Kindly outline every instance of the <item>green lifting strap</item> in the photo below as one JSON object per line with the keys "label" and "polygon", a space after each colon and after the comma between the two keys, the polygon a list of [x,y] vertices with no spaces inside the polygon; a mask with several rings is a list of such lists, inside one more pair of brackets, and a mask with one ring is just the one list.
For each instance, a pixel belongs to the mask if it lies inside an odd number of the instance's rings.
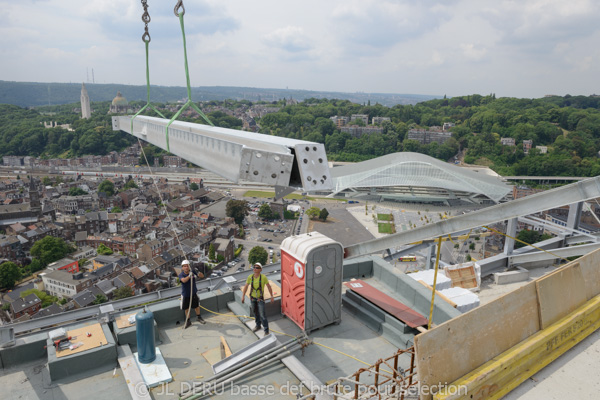
{"label": "green lifting strap", "polygon": [[164,119],[167,119],[163,114],[150,103],[150,90],[149,67],[149,38],[148,40],[144,40],[145,44],[146,58],[146,70],[147,92],[147,104],[134,115],[131,120],[131,131],[133,134],[133,127],[134,119],[140,114],[147,108],[149,107],[153,110]]}
{"label": "green lifting strap", "polygon": [[171,152],[170,151],[169,142],[169,127],[173,121],[175,121],[179,116],[187,107],[191,106],[209,125],[214,126],[214,125],[204,113],[192,102],[191,97],[191,91],[189,75],[188,66],[185,34],[184,23],[183,19],[184,13],[182,12],[178,14],[180,22],[182,32],[184,53],[185,69],[187,88],[187,94],[188,100],[183,106],[173,117],[169,122],[166,127],[166,137],[167,151]]}

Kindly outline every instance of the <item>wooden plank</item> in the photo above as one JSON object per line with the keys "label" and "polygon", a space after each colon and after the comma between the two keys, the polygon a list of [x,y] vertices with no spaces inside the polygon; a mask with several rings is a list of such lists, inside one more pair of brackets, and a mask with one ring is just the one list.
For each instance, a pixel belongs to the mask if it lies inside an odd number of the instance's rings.
{"label": "wooden plank", "polygon": [[344,283],[350,291],[351,290],[359,295],[400,320],[412,328],[427,325],[428,321],[425,317],[415,311],[397,300],[389,296],[361,280],[357,280]]}
{"label": "wooden plank", "polygon": [[[58,358],[82,352],[86,350],[102,346],[108,344],[108,342],[104,334],[102,327],[99,323],[98,323],[76,329],[67,331],[67,335],[76,338],[71,340],[71,344],[75,344],[82,343],[82,345],[73,350],[65,349],[67,350],[56,351],[56,357]],[[91,333],[91,337],[87,337],[87,333]]]}
{"label": "wooden plank", "polygon": [[489,361],[484,365],[452,383],[435,395],[433,399],[500,399],[527,379],[581,341],[600,327],[600,296],[597,296],[549,327],[536,333],[529,338]]}
{"label": "wooden plank", "polygon": [[586,287],[586,291],[587,299],[589,300],[600,294],[600,251],[595,251],[576,260],[580,265],[582,274]]}
{"label": "wooden plank", "polygon": [[[439,291],[436,290],[436,297],[438,297],[445,301],[453,307],[456,308],[457,306],[457,304],[450,299]],[[427,288],[431,291],[433,290],[433,288],[425,282],[421,280],[418,280],[418,282],[425,286]]]}
{"label": "wooden plank", "polygon": [[576,309],[587,301],[587,297],[585,284],[579,263],[573,263],[541,278],[535,281],[540,311],[539,313],[540,323],[540,328],[543,329],[551,325]]}
{"label": "wooden plank", "polygon": [[115,321],[116,325],[118,329],[123,329],[131,326],[135,326],[135,321],[134,323],[130,323],[128,319],[129,319],[129,317],[133,315],[134,317],[137,313],[132,313],[130,314],[122,315],[116,318]]}
{"label": "wooden plank", "polygon": [[224,336],[220,336],[220,344],[223,356],[222,355],[222,359],[226,358],[232,355],[231,349],[230,348]]}
{"label": "wooden plank", "polygon": [[539,315],[535,282],[531,282],[501,297],[442,324],[427,332],[415,336],[417,370],[421,384],[430,387],[436,386],[440,383],[452,382],[467,374],[535,333],[539,330]]}
{"label": "wooden plank", "polygon": [[475,269],[473,265],[471,265],[461,268],[453,268],[451,269],[447,267],[444,270],[445,274],[451,279],[452,283],[452,287],[460,287],[469,289],[478,287],[477,281],[477,277]]}

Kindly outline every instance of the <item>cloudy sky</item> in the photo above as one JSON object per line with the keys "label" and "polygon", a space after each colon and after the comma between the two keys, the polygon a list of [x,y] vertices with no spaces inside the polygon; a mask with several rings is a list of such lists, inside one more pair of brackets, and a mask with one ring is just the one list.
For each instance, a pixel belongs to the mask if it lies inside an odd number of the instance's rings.
{"label": "cloudy sky", "polygon": [[[455,96],[475,93],[517,97],[540,97],[547,94],[570,95],[600,93],[597,83],[600,70],[600,1],[593,0],[303,0],[183,0],[186,12],[184,16],[191,86],[236,86],[354,92],[406,93]],[[144,31],[141,0],[0,0],[0,80],[50,82],[86,82],[92,80],[92,67],[96,83],[145,84],[145,51],[141,37]],[[178,18],[173,15],[176,0],[148,0],[150,17],[150,78],[152,85],[185,86],[182,36]]]}

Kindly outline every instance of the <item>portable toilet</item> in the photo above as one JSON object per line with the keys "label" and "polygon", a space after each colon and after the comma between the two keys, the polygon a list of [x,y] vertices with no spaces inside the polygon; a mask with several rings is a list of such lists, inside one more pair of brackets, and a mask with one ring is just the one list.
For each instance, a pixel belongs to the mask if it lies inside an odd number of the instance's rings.
{"label": "portable toilet", "polygon": [[310,233],[286,238],[281,245],[281,301],[282,313],[289,318],[307,333],[314,330],[332,323],[339,323],[341,319],[342,291],[343,245],[318,232]]}

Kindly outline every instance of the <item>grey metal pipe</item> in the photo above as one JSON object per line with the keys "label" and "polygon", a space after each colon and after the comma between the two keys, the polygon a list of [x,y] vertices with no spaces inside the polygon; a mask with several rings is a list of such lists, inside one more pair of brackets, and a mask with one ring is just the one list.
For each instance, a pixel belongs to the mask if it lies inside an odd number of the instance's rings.
{"label": "grey metal pipe", "polygon": [[214,391],[218,385],[224,385],[235,380],[243,377],[262,368],[272,365],[284,358],[290,356],[295,351],[301,348],[300,343],[290,349],[263,363],[256,365],[251,368],[247,366],[240,371],[234,371],[232,374],[237,372],[237,375],[225,376],[218,379],[208,388],[206,394],[205,392],[198,394],[190,394],[186,396],[180,397],[180,400],[196,400],[209,395]]}
{"label": "grey metal pipe", "polygon": [[271,357],[273,353],[277,353],[284,349],[289,345],[295,342],[299,345],[298,341],[304,339],[296,337],[282,344],[278,345],[273,348],[266,351],[262,354],[254,356],[248,359],[237,365],[229,367],[210,378],[209,381],[220,377],[229,373],[230,372],[238,369],[256,361],[265,360]]}
{"label": "grey metal pipe", "polygon": [[250,364],[254,365],[258,362],[263,362],[267,360],[272,357],[276,353],[278,353],[284,349],[286,349],[289,344],[296,342],[293,347],[300,344],[296,341],[305,339],[301,337],[296,337],[288,341],[278,345],[262,354],[254,356],[247,360],[246,360],[239,364],[230,367],[216,374],[207,380],[201,383],[193,383],[192,388],[184,391],[179,394],[181,396],[200,385],[205,384],[216,379],[218,379],[231,373],[242,368],[251,366]]}

